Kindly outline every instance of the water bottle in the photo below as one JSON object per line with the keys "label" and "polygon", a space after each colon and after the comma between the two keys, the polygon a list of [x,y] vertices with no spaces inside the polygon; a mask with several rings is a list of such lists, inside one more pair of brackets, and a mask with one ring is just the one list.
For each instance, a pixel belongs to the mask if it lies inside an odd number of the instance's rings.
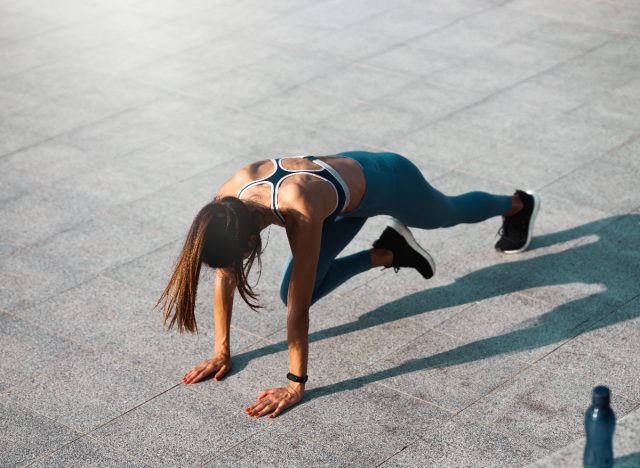
{"label": "water bottle", "polygon": [[583,462],[585,468],[608,468],[613,467],[613,436],[615,429],[615,415],[610,406],[610,389],[604,386],[598,386],[593,389],[592,398],[592,404],[586,412],[585,417],[586,444],[584,454]]}

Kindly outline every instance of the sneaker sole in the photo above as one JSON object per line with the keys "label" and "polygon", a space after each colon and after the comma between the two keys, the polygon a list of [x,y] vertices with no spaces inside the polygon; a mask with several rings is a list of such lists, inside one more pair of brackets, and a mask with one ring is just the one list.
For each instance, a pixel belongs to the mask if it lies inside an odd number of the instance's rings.
{"label": "sneaker sole", "polygon": [[434,261],[430,254],[419,245],[407,227],[398,220],[394,218],[392,218],[388,221],[387,225],[393,229],[401,235],[415,251],[417,251],[422,257],[426,259],[429,264],[434,276],[436,272],[436,266]]}
{"label": "sneaker sole", "polygon": [[523,247],[519,249],[515,250],[505,250],[501,253],[510,254],[514,254],[523,252],[527,249],[531,241],[533,232],[534,223],[538,213],[540,206],[540,197],[535,192],[531,191],[526,191],[527,194],[531,195],[534,199],[534,207],[530,221],[529,227],[527,235],[527,239]]}

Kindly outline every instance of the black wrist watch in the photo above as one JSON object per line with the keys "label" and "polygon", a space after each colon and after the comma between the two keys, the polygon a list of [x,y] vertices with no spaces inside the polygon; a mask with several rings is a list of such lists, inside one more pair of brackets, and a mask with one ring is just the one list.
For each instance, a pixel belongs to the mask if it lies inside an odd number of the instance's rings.
{"label": "black wrist watch", "polygon": [[292,381],[300,383],[305,383],[308,379],[308,375],[305,375],[301,377],[295,375],[289,372],[288,374],[287,372],[287,378]]}

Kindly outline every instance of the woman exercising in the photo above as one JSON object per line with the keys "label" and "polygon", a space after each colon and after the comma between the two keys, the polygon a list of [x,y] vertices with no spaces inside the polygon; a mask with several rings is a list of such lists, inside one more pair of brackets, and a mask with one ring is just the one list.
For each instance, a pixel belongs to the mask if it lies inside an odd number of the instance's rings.
{"label": "woman exercising", "polygon": [[[536,193],[517,190],[512,196],[473,192],[455,196],[446,196],[431,186],[416,166],[404,156],[389,152],[348,151],[328,156],[301,156],[262,160],[244,167],[223,184],[213,201],[204,206],[195,217],[170,280],[158,302],[163,312],[163,328],[168,320],[170,330],[176,322],[179,331],[196,332],[195,303],[198,280],[202,262],[215,269],[214,310],[215,334],[213,356],[190,369],[181,380],[186,384],[193,384],[212,374],[218,380],[231,369],[229,332],[235,288],[253,311],[262,308],[255,302],[258,296],[249,285],[247,279],[255,258],[260,266],[262,247],[260,232],[272,223],[285,228],[291,249],[282,278],[280,296],[287,308],[287,331],[290,362],[287,386],[265,390],[246,411],[248,415],[259,417],[270,413],[271,419],[302,399],[307,378],[309,307],[350,278],[373,267],[414,268],[427,280],[435,274],[435,264],[429,253],[417,243],[408,228],[433,229],[452,226],[462,223],[476,223],[497,216],[503,216],[503,224],[495,248],[502,253],[519,253],[529,245],[540,202]],[[360,230],[368,218],[377,215],[387,215],[391,217],[385,229],[370,249],[337,259],[338,255]]]}

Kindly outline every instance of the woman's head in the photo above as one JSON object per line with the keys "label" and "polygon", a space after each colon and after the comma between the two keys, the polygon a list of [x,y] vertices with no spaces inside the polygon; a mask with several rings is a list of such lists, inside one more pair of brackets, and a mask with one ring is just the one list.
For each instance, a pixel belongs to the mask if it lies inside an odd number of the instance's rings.
{"label": "woman's head", "polygon": [[258,296],[248,284],[248,276],[256,257],[261,268],[260,254],[263,250],[258,226],[246,203],[235,197],[228,196],[208,203],[197,214],[188,233],[171,278],[160,298],[157,305],[161,305],[163,312],[163,328],[168,321],[170,330],[177,321],[178,330],[196,331],[195,304],[198,281],[202,263],[214,268],[225,268],[235,276],[235,282],[242,299],[254,310],[263,308],[249,299],[256,300]]}

